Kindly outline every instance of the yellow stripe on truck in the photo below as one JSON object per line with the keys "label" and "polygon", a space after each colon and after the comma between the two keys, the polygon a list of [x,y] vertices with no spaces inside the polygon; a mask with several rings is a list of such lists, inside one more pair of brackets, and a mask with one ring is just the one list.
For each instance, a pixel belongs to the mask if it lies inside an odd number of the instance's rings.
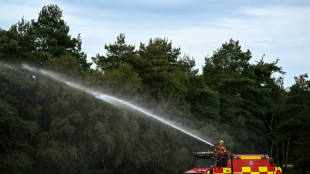
{"label": "yellow stripe on truck", "polygon": [[231,168],[223,168],[223,172],[224,174],[229,173],[231,173]]}
{"label": "yellow stripe on truck", "polygon": [[242,167],[242,172],[251,172],[251,167]]}
{"label": "yellow stripe on truck", "polygon": [[[252,171],[251,167],[242,167],[242,172],[233,172],[233,174],[242,174],[246,173],[249,174],[247,173],[254,174],[259,174],[263,173],[272,174],[276,174],[277,171],[282,172],[282,169],[279,167],[275,167],[275,170],[274,171],[270,171],[270,169],[268,172],[268,167],[259,167],[259,171]],[[213,173],[216,174],[226,174],[231,173],[231,168],[223,168],[223,173]]]}
{"label": "yellow stripe on truck", "polygon": [[267,167],[259,167],[259,172],[267,172],[267,170],[268,172]]}
{"label": "yellow stripe on truck", "polygon": [[261,156],[241,156],[241,159],[261,159]]}
{"label": "yellow stripe on truck", "polygon": [[[243,172],[233,172],[233,174],[243,174]],[[251,172],[251,174],[261,174],[258,172]],[[216,174],[218,174],[217,172]]]}
{"label": "yellow stripe on truck", "polygon": [[[233,174],[243,174],[243,172],[233,172]],[[260,174],[260,172],[249,172],[252,174]],[[269,174],[275,174],[277,172],[266,172]],[[218,174],[223,174],[221,173],[215,173]],[[247,173],[248,173],[248,172],[247,171]]]}

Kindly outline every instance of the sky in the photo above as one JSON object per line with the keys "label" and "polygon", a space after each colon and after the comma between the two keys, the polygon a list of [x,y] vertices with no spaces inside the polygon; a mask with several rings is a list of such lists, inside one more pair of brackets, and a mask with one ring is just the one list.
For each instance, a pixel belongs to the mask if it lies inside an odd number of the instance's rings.
{"label": "sky", "polygon": [[[70,29],[70,36],[75,37],[81,32],[82,42],[82,50],[87,54],[89,62],[98,53],[102,55],[106,53],[103,45],[115,42],[117,36],[121,33],[126,34],[126,43],[135,45],[137,50],[141,43],[148,43],[150,38],[165,38],[172,42],[173,47],[180,47],[182,53],[194,58],[196,62],[196,67],[200,69],[200,73],[206,57],[211,55],[224,43],[231,39],[238,40],[244,51],[249,49],[252,53],[251,63],[255,63],[264,57],[264,61],[270,63],[279,59],[278,66],[281,66],[286,73],[284,77],[284,84],[286,88],[294,84],[294,77],[309,72],[310,68],[310,0],[186,0],[87,0],[0,0],[0,28],[7,30],[11,25],[17,23],[23,16],[25,20],[37,19],[39,12],[44,5],[57,4],[63,12],[63,17]],[[280,73],[274,76],[279,77]]]}

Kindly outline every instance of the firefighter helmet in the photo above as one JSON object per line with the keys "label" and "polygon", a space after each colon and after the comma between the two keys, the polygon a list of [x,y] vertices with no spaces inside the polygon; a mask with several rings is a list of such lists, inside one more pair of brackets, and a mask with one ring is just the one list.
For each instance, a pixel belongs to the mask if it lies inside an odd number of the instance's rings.
{"label": "firefighter helmet", "polygon": [[224,142],[225,141],[221,140],[219,142],[224,144]]}

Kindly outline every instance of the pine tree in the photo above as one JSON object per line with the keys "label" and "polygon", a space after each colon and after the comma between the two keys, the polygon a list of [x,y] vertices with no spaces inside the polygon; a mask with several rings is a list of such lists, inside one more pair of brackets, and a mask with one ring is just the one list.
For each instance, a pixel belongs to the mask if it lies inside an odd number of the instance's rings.
{"label": "pine tree", "polygon": [[107,50],[106,56],[102,56],[98,54],[94,57],[92,59],[95,64],[102,70],[110,70],[118,68],[124,64],[125,63],[126,63],[132,66],[134,65],[134,57],[136,53],[134,52],[135,46],[130,45],[126,44],[125,39],[125,34],[121,33],[118,37],[117,35],[117,41],[114,42],[114,44],[105,45],[105,49]]}

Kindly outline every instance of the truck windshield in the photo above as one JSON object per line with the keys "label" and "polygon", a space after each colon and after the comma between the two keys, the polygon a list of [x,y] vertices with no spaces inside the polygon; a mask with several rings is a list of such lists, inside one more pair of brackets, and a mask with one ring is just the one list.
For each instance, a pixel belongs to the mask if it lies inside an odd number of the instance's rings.
{"label": "truck windshield", "polygon": [[196,164],[196,168],[205,167],[214,167],[214,160],[215,160],[214,156],[199,156],[198,158],[197,156]]}

